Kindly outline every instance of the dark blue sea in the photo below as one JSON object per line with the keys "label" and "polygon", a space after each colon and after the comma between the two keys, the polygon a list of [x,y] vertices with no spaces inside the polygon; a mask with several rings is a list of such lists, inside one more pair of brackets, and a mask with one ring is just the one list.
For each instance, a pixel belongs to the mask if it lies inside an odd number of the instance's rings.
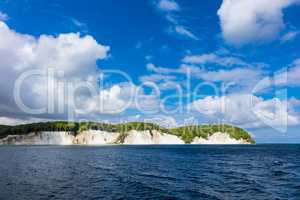
{"label": "dark blue sea", "polygon": [[226,146],[105,146],[101,147],[67,146],[0,146],[0,200],[9,200],[61,199],[63,200],[76,199],[80,200],[85,199],[206,199],[238,200],[247,199],[274,200],[272,199],[300,200],[300,145],[272,145]]}

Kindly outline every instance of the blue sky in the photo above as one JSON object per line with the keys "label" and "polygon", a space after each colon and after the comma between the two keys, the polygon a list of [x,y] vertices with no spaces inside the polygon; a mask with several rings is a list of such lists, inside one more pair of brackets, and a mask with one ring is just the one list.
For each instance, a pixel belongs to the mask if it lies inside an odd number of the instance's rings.
{"label": "blue sky", "polygon": [[[83,1],[48,1],[26,0],[15,1],[7,0],[0,3],[0,59],[2,85],[0,103],[0,118],[3,123],[13,124],[25,122],[71,118],[66,111],[59,113],[56,106],[60,105],[55,95],[55,112],[28,113],[18,106],[13,95],[14,85],[21,74],[29,70],[54,68],[66,72],[64,77],[54,77],[54,81],[71,82],[90,81],[97,89],[98,94],[91,94],[81,89],[75,102],[82,109],[86,109],[85,113],[75,112],[74,119],[88,119],[114,122],[119,121],[152,120],[166,126],[177,126],[190,123],[230,123],[248,129],[259,142],[300,142],[300,136],[297,132],[300,122],[300,59],[299,47],[300,43],[300,2],[296,0],[275,0],[271,6],[269,0],[218,0],[214,1],[156,0],[141,1],[137,0]],[[40,77],[22,84],[21,97],[28,107],[37,108],[50,103],[45,100],[45,79]],[[130,77],[130,82],[122,75],[108,74],[106,70],[118,70]],[[97,97],[103,97],[103,108],[98,109]],[[139,105],[134,105],[130,100],[132,95]],[[62,104],[69,107],[70,103],[66,99]],[[230,88],[223,93],[221,87],[226,86]],[[56,85],[55,92],[61,91]],[[173,112],[166,112],[170,108]]]}

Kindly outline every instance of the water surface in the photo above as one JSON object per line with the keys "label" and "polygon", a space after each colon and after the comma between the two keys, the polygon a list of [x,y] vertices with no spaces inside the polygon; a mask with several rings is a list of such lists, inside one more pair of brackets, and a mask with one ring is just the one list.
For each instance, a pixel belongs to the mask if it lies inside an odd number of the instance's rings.
{"label": "water surface", "polygon": [[36,199],[149,199],[260,199],[300,199],[300,145],[208,146],[195,146],[184,145],[180,146],[104,146],[100,147],[68,146],[0,146],[0,199],[8,200],[13,199],[27,200]]}

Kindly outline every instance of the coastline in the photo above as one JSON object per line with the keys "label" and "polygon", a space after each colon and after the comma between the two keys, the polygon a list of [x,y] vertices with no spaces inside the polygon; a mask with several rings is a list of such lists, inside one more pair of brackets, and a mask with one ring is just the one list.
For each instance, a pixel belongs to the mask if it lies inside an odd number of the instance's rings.
{"label": "coastline", "polygon": [[46,123],[42,123],[23,125],[2,129],[2,136],[0,140],[0,144],[27,145],[111,145],[115,144],[120,145],[178,145],[189,144],[194,145],[201,144],[214,145],[218,144],[222,145],[227,144],[254,144],[255,142],[247,132],[240,128],[227,125],[208,125],[190,126],[168,129],[159,126],[155,124],[136,122],[121,124],[103,124],[91,122],[82,124],[66,122],[48,122]]}

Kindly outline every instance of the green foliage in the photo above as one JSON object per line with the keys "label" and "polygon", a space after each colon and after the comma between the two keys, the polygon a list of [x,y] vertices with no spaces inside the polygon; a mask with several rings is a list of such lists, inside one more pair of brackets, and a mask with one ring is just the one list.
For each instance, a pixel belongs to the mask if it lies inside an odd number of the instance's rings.
{"label": "green foliage", "polygon": [[117,144],[121,144],[125,142],[125,140],[128,135],[128,133],[120,133],[120,134],[117,139],[115,143]]}
{"label": "green foliage", "polygon": [[6,136],[6,134],[8,131],[10,127],[11,126],[0,125],[0,139]]}
{"label": "green foliage", "polygon": [[6,137],[8,135],[21,135],[28,134],[33,132],[50,131],[65,131],[77,133],[77,127],[75,122],[55,121],[57,122],[45,122],[37,123],[27,124],[12,126],[8,126],[0,131],[0,138]]}
{"label": "green foliage", "polygon": [[93,122],[83,122],[79,123],[79,131],[92,130],[99,130],[111,132],[115,132],[126,133],[132,130],[142,131],[149,130],[149,131],[153,130],[157,130],[163,132],[167,132],[168,130],[157,125],[152,123],[135,122],[131,122],[119,124],[109,124]]}
{"label": "green foliage", "polygon": [[173,134],[178,136],[182,138],[186,143],[191,143],[194,138],[197,137],[207,138],[214,133],[219,132],[225,132],[231,136],[233,138],[239,140],[239,139],[243,139],[251,143],[255,143],[253,139],[251,137],[245,130],[231,125],[224,124],[221,124],[217,125],[203,125],[187,126],[171,129],[170,130]]}
{"label": "green foliage", "polygon": [[0,138],[6,137],[8,135],[21,135],[28,134],[33,132],[50,131],[64,131],[71,132],[75,135],[83,131],[90,130],[100,130],[110,132],[117,132],[121,133],[119,137],[117,142],[120,143],[124,142],[128,132],[132,130],[143,131],[150,130],[148,131],[156,130],[163,133],[173,134],[183,139],[187,143],[191,143],[195,137],[207,138],[211,135],[216,132],[225,132],[229,134],[232,138],[239,139],[243,139],[251,143],[256,143],[252,139],[250,135],[244,130],[240,128],[229,125],[224,124],[218,125],[205,125],[187,126],[170,129],[163,128],[156,124],[151,123],[135,122],[131,122],[119,124],[110,124],[94,122],[77,122],[57,121],[52,122],[45,122],[28,124],[13,126],[6,126],[0,125]]}

